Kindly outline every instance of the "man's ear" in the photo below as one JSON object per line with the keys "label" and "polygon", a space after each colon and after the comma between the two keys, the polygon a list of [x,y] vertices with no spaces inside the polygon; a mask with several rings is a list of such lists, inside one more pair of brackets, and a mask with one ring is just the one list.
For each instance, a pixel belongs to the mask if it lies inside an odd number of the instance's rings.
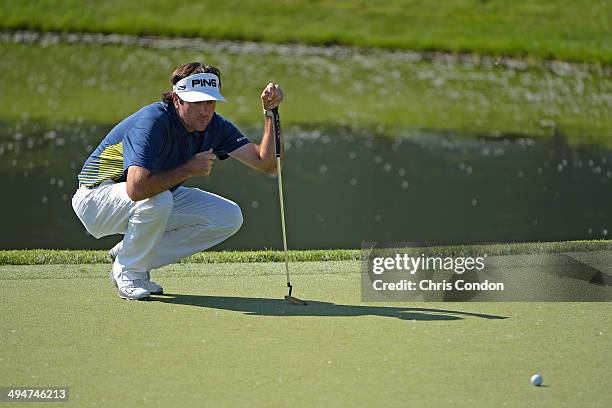
{"label": "man's ear", "polygon": [[172,94],[172,98],[174,106],[176,107],[179,105],[177,104],[182,104],[182,101],[174,91]]}

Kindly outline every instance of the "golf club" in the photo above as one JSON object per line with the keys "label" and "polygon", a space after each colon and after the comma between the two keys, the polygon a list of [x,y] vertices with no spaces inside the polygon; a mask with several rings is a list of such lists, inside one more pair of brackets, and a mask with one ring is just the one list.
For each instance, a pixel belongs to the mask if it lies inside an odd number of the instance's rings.
{"label": "golf club", "polygon": [[292,287],[290,280],[288,261],[288,255],[286,233],[284,209],[283,189],[282,186],[281,154],[283,145],[281,141],[282,135],[280,121],[280,116],[277,108],[272,108],[273,117],[272,117],[275,142],[275,152],[277,164],[277,173],[280,207],[283,243],[287,284],[289,291],[288,295],[285,296],[285,300],[296,305],[306,305],[307,303],[299,299],[292,296]]}

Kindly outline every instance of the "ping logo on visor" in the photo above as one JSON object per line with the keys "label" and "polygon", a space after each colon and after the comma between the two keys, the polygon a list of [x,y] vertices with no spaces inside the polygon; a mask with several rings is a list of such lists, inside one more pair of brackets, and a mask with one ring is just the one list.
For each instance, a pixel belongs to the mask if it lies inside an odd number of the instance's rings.
{"label": "ping logo on visor", "polygon": [[177,82],[173,87],[173,91],[178,95],[181,100],[188,102],[211,101],[209,100],[220,101],[225,101],[225,99],[220,92],[220,83],[219,79],[215,74],[209,73],[199,73],[187,77]]}
{"label": "ping logo on visor", "polygon": [[217,85],[217,79],[215,78],[205,79],[207,78],[203,78],[201,79],[192,79],[191,81],[191,85],[192,87],[201,86],[207,86],[216,87]]}

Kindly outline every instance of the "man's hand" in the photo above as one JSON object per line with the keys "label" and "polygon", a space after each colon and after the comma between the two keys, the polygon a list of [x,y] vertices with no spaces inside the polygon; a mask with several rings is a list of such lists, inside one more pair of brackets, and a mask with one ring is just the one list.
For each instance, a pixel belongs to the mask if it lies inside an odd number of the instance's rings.
{"label": "man's hand", "polygon": [[279,85],[274,83],[269,83],[263,91],[261,95],[262,106],[266,110],[270,110],[275,108],[279,106],[283,99],[283,92]]}
{"label": "man's hand", "polygon": [[[275,143],[272,119],[267,114],[265,117],[264,130],[261,144],[250,143],[240,147],[230,153],[230,156],[251,167],[257,170],[268,173],[272,173],[276,171],[276,162],[274,142]],[[261,97],[262,107],[267,111],[271,110],[279,106],[283,99],[283,92],[279,85],[274,83],[269,83],[262,92]]]}
{"label": "man's hand", "polygon": [[213,164],[216,157],[212,152],[212,148],[207,151],[198,153],[194,156],[185,164],[189,173],[192,177],[199,176],[207,176],[211,174]]}
{"label": "man's hand", "polygon": [[126,187],[128,196],[134,201],[139,201],[153,196],[178,184],[182,183],[192,177],[199,176],[206,176],[210,175],[215,157],[210,148],[208,151],[202,152],[197,154],[184,164],[171,170],[159,173],[153,174],[145,168],[138,166],[129,166],[128,170]]}

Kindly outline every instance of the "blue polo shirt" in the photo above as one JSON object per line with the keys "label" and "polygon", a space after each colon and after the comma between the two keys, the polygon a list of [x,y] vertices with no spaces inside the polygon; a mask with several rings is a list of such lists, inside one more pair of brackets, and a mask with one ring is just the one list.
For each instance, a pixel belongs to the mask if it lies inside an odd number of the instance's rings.
{"label": "blue polo shirt", "polygon": [[[162,102],[158,102],[147,106],[126,118],[112,129],[86,161],[78,177],[80,184],[90,187],[96,186],[109,179],[118,182],[126,181],[128,168],[133,165],[146,168],[152,173],[158,173],[173,169],[185,163],[196,154],[211,149],[220,160],[225,160],[230,152],[250,142],[238,129],[234,124],[215,113],[206,130],[202,132],[198,131],[188,132],[182,124],[173,105]],[[180,184],[170,188],[174,191]]]}

